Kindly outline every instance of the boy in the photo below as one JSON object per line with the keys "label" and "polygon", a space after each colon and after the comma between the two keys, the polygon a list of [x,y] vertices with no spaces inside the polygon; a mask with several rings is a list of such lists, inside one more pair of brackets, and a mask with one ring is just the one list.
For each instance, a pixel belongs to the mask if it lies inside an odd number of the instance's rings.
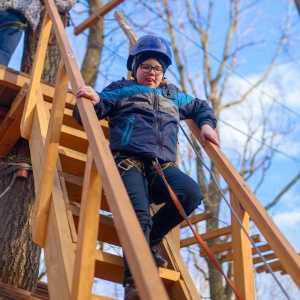
{"label": "boy", "polygon": [[[172,62],[171,49],[168,43],[161,37],[149,34],[140,38],[134,45],[127,61],[127,69],[132,72],[133,81],[123,79],[112,83],[100,93],[88,86],[83,86],[78,89],[76,96],[89,98],[94,106],[98,119],[108,117],[110,132],[109,140],[111,150],[132,204],[146,238],[151,248],[154,260],[158,266],[166,266],[167,262],[160,255],[158,245],[169,231],[182,222],[182,217],[175,206],[164,183],[155,170],[152,163],[155,159],[159,163],[169,184],[178,198],[186,214],[190,215],[197,207],[201,203],[202,195],[199,185],[187,175],[180,170],[176,164],[178,125],[180,120],[193,119],[201,130],[201,142],[204,147],[207,139],[219,146],[218,138],[215,131],[216,121],[213,111],[204,100],[197,99],[183,93],[175,85],[165,83],[164,73]],[[125,293],[125,300],[139,299],[138,294],[125,258],[124,257],[125,269],[124,281]],[[149,206],[152,202],[156,204],[166,204],[151,218]],[[75,104],[73,115],[77,122],[81,123],[78,109]]]}

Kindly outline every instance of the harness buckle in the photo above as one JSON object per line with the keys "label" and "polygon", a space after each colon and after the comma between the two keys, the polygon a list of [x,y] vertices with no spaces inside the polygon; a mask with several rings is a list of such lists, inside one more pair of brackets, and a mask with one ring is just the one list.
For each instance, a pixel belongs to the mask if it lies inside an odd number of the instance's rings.
{"label": "harness buckle", "polygon": [[132,161],[128,158],[127,158],[123,160],[117,164],[117,167],[125,171],[128,171],[131,167],[135,166],[135,162]]}

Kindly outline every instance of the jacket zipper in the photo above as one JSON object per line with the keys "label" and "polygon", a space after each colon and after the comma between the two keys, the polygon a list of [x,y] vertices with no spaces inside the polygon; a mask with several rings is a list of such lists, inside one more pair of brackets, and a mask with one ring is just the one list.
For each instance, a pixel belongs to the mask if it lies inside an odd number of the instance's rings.
{"label": "jacket zipper", "polygon": [[156,118],[156,126],[158,134],[157,143],[157,145],[159,153],[159,157],[160,159],[162,157],[161,152],[162,154],[161,139],[161,134],[160,130],[161,124],[161,118],[159,110],[158,100],[157,96],[156,89],[154,89],[154,110]]}

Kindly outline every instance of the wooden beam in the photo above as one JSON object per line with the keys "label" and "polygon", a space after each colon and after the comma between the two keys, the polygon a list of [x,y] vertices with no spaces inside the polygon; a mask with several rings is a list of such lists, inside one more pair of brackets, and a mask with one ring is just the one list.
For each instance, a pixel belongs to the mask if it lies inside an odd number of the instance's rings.
{"label": "wooden beam", "polygon": [[[169,264],[168,263],[168,268],[177,271],[179,271],[181,275],[179,280],[174,283],[171,288],[168,289],[168,293],[171,299],[185,299],[189,300],[198,299],[199,295],[194,283],[191,277],[191,275],[181,255],[180,250],[178,243],[171,232],[165,236],[162,242],[162,253],[163,257],[167,259]],[[156,205],[152,204],[151,206],[151,210],[156,213],[160,207]]]}
{"label": "wooden beam", "polygon": [[[191,224],[195,224],[202,221],[210,219],[213,217],[213,213],[211,212],[207,212],[209,213],[203,213],[191,216],[190,218],[189,216],[189,222],[190,220]],[[183,228],[189,226],[187,222],[185,221],[184,221],[180,224],[180,228]]]}
{"label": "wooden beam", "polygon": [[[72,240],[70,234],[63,196],[59,179],[58,173],[55,171],[54,178],[52,196],[50,203],[50,208],[48,217],[48,223],[45,241],[45,250],[46,263],[48,282],[48,286],[50,294],[53,299],[70,300],[70,296],[74,261],[74,252],[72,246]],[[42,94],[40,94],[37,103],[34,116],[32,129],[29,140],[31,159],[35,185],[36,189],[38,185],[39,175],[39,171],[41,167],[44,147],[47,133],[47,124],[49,119],[42,100]]]}
{"label": "wooden beam", "polygon": [[[18,72],[8,68],[6,68],[1,65],[0,66],[0,84],[2,85],[18,91],[25,85],[23,84],[28,84],[29,86],[30,80],[30,76],[27,74],[22,72]],[[41,82],[40,84],[43,96],[45,101],[49,101],[51,102],[53,98],[55,89],[54,86],[52,86],[44,82]],[[75,98],[73,92],[70,90],[68,90],[67,100],[66,100],[68,107],[72,108],[74,106],[75,102]]]}
{"label": "wooden beam", "polygon": [[99,209],[101,200],[102,186],[99,175],[95,168],[91,151],[88,151],[84,180],[80,214],[78,230],[78,235],[74,268],[72,288],[71,300],[84,299],[89,299],[91,295],[94,278],[95,258],[97,241],[99,217]]}
{"label": "wooden beam", "polygon": [[130,51],[133,45],[137,40],[138,38],[136,35],[127,23],[124,17],[120,12],[116,11],[114,15],[116,20],[118,21],[119,25],[122,29],[129,40],[130,44],[130,49],[129,49]]}
{"label": "wooden beam", "polygon": [[106,3],[95,12],[91,10],[91,14],[89,18],[75,28],[74,33],[76,35],[80,34],[82,32],[87,28],[91,27],[94,24],[101,18],[103,17],[114,8],[124,1],[125,0],[112,0]]}
{"label": "wooden beam", "polygon": [[[233,247],[232,242],[232,241],[224,243],[223,243],[219,245],[211,246],[210,249],[214,254],[220,253],[226,251],[231,251]],[[254,235],[251,237],[254,242],[260,242],[261,240],[260,236],[258,235]],[[204,251],[200,251],[200,256],[203,257],[207,256],[207,255]],[[230,253],[231,255],[231,260],[233,260],[232,255],[232,253]],[[250,250],[252,254],[251,247],[250,249]],[[221,258],[224,256],[226,255],[222,255]],[[221,261],[221,259],[218,260]]]}
{"label": "wooden beam", "polygon": [[[280,260],[275,260],[277,261],[269,262],[268,263],[269,266],[273,272],[280,271],[284,270],[285,269]],[[265,264],[264,264],[260,266],[255,268],[255,270],[257,273],[261,273],[264,272],[269,273],[269,271],[266,266]]]}
{"label": "wooden beam", "polygon": [[[205,150],[220,173],[242,206],[249,215],[251,219],[257,227],[282,263],[285,268],[300,289],[300,259],[297,253],[269,215],[262,205],[255,196],[242,178],[219,148],[208,140],[205,147]],[[200,130],[192,120],[185,121],[193,133],[200,143]]]}
{"label": "wooden beam", "polygon": [[[109,253],[104,251],[98,250],[96,253],[96,258],[95,277],[121,284],[123,283],[124,270],[124,266],[123,257]],[[179,280],[180,276],[179,272],[173,270],[162,268],[158,268],[159,275],[167,286]],[[158,295],[156,299],[160,299]]]}
{"label": "wooden beam", "polygon": [[[213,239],[221,236],[226,235],[231,233],[231,226],[227,226],[219,229],[210,231],[203,234],[201,234],[202,239],[207,240]],[[189,246],[198,243],[197,239],[194,236],[192,237],[181,240],[180,245],[181,248]]]}
{"label": "wooden beam", "polygon": [[[219,260],[220,262],[231,261],[233,260],[233,255],[232,253],[228,253],[230,254],[222,255]],[[272,250],[269,245],[261,245],[263,246],[258,246],[258,248],[261,253],[265,252],[272,251]],[[256,254],[256,250],[257,249],[253,248],[251,249],[252,255]],[[252,236],[252,238],[255,242],[255,236]]]}
{"label": "wooden beam", "polygon": [[42,72],[43,70],[45,57],[48,45],[48,42],[52,26],[52,22],[49,17],[48,13],[46,11],[44,18],[39,41],[37,48],[37,52],[35,56],[34,64],[32,70],[30,83],[29,87],[29,91],[28,91],[24,110],[21,122],[21,134],[23,138],[28,139],[30,135],[33,116],[34,110],[39,92]]}
{"label": "wooden beam", "polygon": [[32,225],[33,239],[35,243],[42,247],[44,246],[44,240],[47,224],[47,218],[49,211],[54,174],[56,170],[56,165],[58,154],[60,136],[63,119],[65,103],[68,85],[68,77],[65,69],[63,63],[61,63],[58,72],[56,80],[56,87],[54,96],[53,107],[51,114],[43,154],[43,158],[39,178],[39,185],[37,189],[35,207],[34,213],[35,217]]}
{"label": "wooden beam", "polygon": [[242,225],[249,237],[250,235],[250,224],[249,216],[244,210],[230,189],[230,204],[233,210],[238,218],[240,222],[240,224],[233,213],[231,211],[232,237],[233,265],[234,273],[234,282],[236,287],[244,299],[255,299],[255,289],[253,269],[253,265],[251,249],[251,243],[245,233],[241,227]]}
{"label": "wooden beam", "polygon": [[13,102],[9,111],[4,119],[2,124],[0,128],[0,155],[4,156],[10,151],[20,137],[21,135],[20,128],[21,118],[25,102],[25,98],[28,90],[28,85],[26,82],[21,89]]}

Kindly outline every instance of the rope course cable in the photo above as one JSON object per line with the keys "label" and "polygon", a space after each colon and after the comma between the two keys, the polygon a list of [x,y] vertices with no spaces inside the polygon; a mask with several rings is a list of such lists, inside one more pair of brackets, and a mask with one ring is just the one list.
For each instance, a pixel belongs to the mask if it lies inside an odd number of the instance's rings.
{"label": "rope course cable", "polygon": [[32,170],[31,163],[30,159],[28,157],[16,156],[12,156],[14,157],[9,157],[9,161],[4,161],[0,163],[0,178],[1,178],[11,173],[15,173],[14,174],[13,178],[8,186],[0,195],[0,199],[8,192],[13,185],[15,181],[16,177],[16,171],[21,170],[19,169],[28,170]]}

